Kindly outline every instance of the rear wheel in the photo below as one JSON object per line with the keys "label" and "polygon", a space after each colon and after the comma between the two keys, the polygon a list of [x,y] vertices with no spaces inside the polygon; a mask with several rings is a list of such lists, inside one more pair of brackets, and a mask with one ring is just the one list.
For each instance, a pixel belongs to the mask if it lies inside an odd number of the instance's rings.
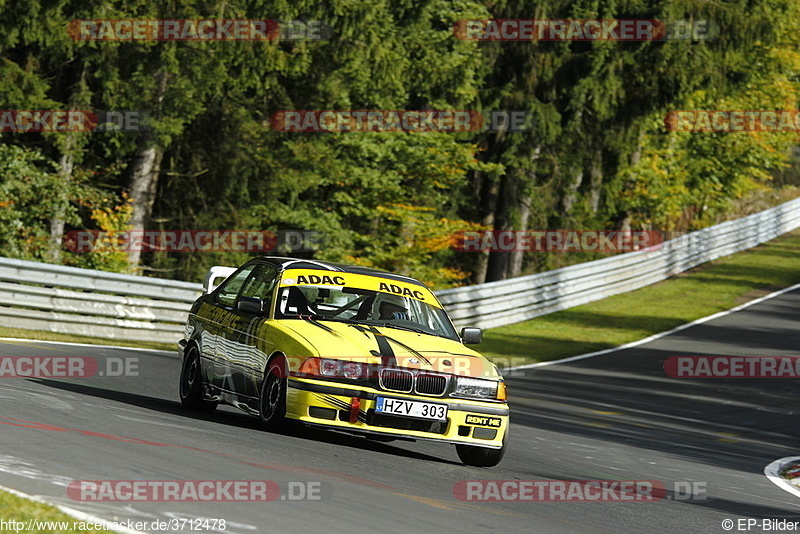
{"label": "rear wheel", "polygon": [[505,454],[507,447],[507,442],[509,429],[507,429],[503,441],[502,449],[491,449],[482,447],[467,445],[456,445],[456,451],[461,461],[466,465],[478,467],[493,467],[499,464]]}
{"label": "rear wheel", "polygon": [[180,399],[183,406],[187,408],[208,411],[212,411],[216,409],[218,402],[208,401],[203,399],[203,389],[201,365],[199,352],[195,346],[191,346],[186,353],[184,358],[180,380]]}
{"label": "rear wheel", "polygon": [[281,357],[277,357],[272,360],[267,368],[260,392],[259,407],[260,418],[264,426],[270,430],[276,430],[286,426],[286,381],[285,360]]}

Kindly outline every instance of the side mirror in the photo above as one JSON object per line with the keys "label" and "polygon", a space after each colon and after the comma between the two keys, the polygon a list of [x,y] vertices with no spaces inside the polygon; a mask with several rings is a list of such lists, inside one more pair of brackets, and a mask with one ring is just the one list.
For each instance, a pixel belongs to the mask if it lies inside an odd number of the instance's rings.
{"label": "side mirror", "polygon": [[461,329],[461,336],[463,344],[480,344],[482,341],[482,329],[473,327],[466,327]]}
{"label": "side mirror", "polygon": [[236,302],[236,310],[246,313],[259,315],[263,315],[265,310],[265,303],[262,299],[251,297],[243,297]]}
{"label": "side mirror", "polygon": [[[222,266],[213,266],[206,274],[203,284],[204,290],[206,294],[213,292],[215,288],[221,284],[227,277],[236,272],[237,268]],[[220,283],[217,283],[218,279]]]}

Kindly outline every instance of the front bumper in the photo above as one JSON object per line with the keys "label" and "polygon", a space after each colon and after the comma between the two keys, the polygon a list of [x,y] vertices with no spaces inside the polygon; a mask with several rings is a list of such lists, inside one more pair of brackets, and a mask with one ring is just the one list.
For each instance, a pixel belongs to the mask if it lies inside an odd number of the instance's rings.
{"label": "front bumper", "polygon": [[[287,417],[309,423],[355,432],[461,444],[466,444],[490,448],[501,448],[508,427],[509,409],[507,404],[445,397],[431,397],[383,391],[368,387],[304,378],[289,377],[287,381]],[[447,421],[434,421],[376,413],[375,408],[377,396],[437,403],[448,405]],[[351,417],[352,400],[357,398],[358,412]]]}

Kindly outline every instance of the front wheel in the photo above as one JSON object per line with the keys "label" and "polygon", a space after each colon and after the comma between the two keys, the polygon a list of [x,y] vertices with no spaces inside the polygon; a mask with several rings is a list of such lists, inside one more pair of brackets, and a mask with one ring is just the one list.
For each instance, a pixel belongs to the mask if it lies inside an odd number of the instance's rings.
{"label": "front wheel", "polygon": [[201,364],[200,360],[199,353],[196,347],[192,346],[185,355],[181,372],[179,393],[182,405],[187,408],[208,411],[212,411],[216,409],[218,402],[208,401],[203,399],[203,390]]}
{"label": "front wheel", "polygon": [[492,449],[469,445],[456,445],[456,450],[460,459],[465,465],[477,467],[493,467],[499,464],[505,454],[507,447],[507,441],[509,429],[507,429],[503,441],[502,449]]}
{"label": "front wheel", "polygon": [[259,407],[260,418],[264,426],[270,430],[277,430],[285,427],[286,420],[285,416],[286,410],[286,378],[285,363],[283,358],[279,357],[272,360],[267,368],[260,392]]}

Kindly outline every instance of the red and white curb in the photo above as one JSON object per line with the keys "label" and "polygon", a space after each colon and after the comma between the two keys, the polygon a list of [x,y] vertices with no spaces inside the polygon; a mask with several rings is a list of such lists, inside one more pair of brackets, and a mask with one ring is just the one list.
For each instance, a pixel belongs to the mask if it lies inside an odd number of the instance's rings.
{"label": "red and white curb", "polygon": [[800,456],[793,456],[778,459],[767,465],[764,469],[764,473],[768,479],[780,488],[800,498],[800,488],[781,475],[781,472],[787,467],[792,464],[800,464]]}

